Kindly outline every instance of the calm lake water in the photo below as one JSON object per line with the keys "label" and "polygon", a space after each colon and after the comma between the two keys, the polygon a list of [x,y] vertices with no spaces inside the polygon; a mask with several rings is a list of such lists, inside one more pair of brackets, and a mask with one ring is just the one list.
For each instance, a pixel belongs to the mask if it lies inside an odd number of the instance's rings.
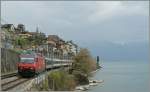
{"label": "calm lake water", "polygon": [[101,62],[103,68],[97,72],[96,73],[94,76],[94,79],[100,80],[104,80],[104,83],[99,84],[98,86],[93,87],[88,91],[91,92],[150,92],[150,67],[150,63],[145,61],[144,62],[134,61],[104,61],[106,62]]}

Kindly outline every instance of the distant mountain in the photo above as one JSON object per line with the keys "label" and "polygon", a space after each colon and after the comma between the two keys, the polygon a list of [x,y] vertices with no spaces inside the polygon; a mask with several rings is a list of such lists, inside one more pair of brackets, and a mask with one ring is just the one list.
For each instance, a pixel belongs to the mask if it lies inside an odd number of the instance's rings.
{"label": "distant mountain", "polygon": [[150,58],[148,58],[149,56],[149,46],[148,42],[138,42],[134,43],[120,44],[108,42],[104,42],[100,43],[97,43],[89,45],[91,47],[89,47],[93,55],[96,56],[98,55],[102,58],[100,59],[107,60],[131,60],[146,61]]}

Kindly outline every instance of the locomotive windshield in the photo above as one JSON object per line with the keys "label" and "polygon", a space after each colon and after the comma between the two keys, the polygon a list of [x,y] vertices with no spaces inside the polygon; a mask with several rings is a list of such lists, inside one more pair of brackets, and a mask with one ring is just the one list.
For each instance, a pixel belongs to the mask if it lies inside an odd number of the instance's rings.
{"label": "locomotive windshield", "polygon": [[19,62],[26,63],[34,63],[34,58],[21,58],[21,61]]}

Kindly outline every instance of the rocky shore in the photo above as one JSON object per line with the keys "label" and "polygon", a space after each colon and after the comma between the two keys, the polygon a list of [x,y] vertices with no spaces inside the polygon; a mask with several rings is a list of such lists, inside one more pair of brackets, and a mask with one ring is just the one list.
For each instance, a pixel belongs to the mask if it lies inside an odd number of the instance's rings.
{"label": "rocky shore", "polygon": [[[89,83],[85,85],[80,85],[75,88],[76,91],[85,91],[90,89],[91,87],[99,85],[99,84],[104,82],[104,80],[101,80],[89,79]],[[91,73],[91,74],[95,73],[99,70],[101,69],[98,69],[92,72]]]}
{"label": "rocky shore", "polygon": [[104,80],[90,80],[90,83],[86,85],[83,85],[77,86],[75,90],[78,91],[78,90],[83,91],[89,90],[91,88],[89,87],[97,86],[99,84],[104,82]]}

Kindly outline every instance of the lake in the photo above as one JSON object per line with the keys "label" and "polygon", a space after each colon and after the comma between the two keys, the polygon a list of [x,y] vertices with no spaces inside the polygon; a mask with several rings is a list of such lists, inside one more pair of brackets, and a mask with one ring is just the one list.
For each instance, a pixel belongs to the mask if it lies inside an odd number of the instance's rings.
{"label": "lake", "polygon": [[150,92],[150,74],[149,69],[150,71],[150,63],[145,61],[104,61],[106,62],[102,61],[101,64],[103,68],[101,70],[97,71],[93,77],[95,79],[100,80],[104,80],[104,83],[99,84],[98,86],[93,87],[88,91],[91,92]]}

